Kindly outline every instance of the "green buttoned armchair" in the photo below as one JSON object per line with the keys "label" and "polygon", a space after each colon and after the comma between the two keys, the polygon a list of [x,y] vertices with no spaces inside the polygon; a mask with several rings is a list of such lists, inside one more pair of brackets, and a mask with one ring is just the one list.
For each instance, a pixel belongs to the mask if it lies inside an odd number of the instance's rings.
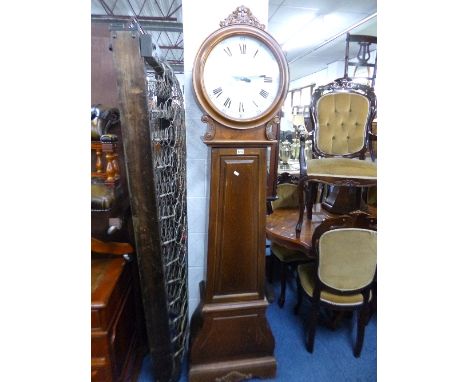
{"label": "green buttoned armchair", "polygon": [[299,265],[297,271],[297,284],[298,300],[294,311],[297,315],[304,294],[312,300],[312,307],[309,327],[306,336],[306,347],[309,352],[313,352],[315,335],[320,305],[333,310],[348,310],[358,312],[358,320],[357,337],[353,352],[355,357],[359,357],[362,349],[366,324],[369,316],[371,299],[374,297],[372,291],[376,291],[375,286],[377,263],[377,219],[361,211],[353,213],[325,220],[315,230],[312,239],[312,253],[315,259],[313,263]]}

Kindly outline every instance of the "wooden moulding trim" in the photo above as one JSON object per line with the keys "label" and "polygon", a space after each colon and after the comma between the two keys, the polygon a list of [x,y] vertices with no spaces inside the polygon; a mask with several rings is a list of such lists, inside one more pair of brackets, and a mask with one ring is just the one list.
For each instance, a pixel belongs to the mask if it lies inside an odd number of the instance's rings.
{"label": "wooden moulding trim", "polygon": [[100,150],[102,149],[102,145],[100,141],[92,141],[91,144],[91,149],[94,150]]}
{"label": "wooden moulding trim", "polygon": [[95,358],[91,358],[91,366],[93,367],[97,367],[106,366],[108,362],[107,361],[106,357],[93,357]]}
{"label": "wooden moulding trim", "polygon": [[264,299],[262,300],[258,300],[238,302],[222,303],[212,303],[204,304],[202,311],[204,313],[210,313],[232,311],[238,310],[261,309],[268,307],[268,302]]}
{"label": "wooden moulding trim", "polygon": [[312,175],[308,175],[310,176],[303,181],[307,182],[312,181],[312,182],[323,183],[329,185],[337,186],[360,187],[370,187],[377,186],[377,178],[370,178],[348,177],[346,178],[342,176],[328,176],[324,175],[320,176]]}
{"label": "wooden moulding trim", "polygon": [[134,252],[133,246],[128,243],[120,242],[104,242],[94,238],[91,238],[91,251],[96,253],[107,254],[119,255],[130,254]]}
{"label": "wooden moulding trim", "polygon": [[225,361],[206,364],[199,365],[195,365],[191,366],[190,371],[190,375],[195,375],[199,371],[204,373],[209,372],[214,372],[221,373],[225,370],[236,370],[241,369],[241,370],[245,367],[251,368],[260,367],[263,365],[268,364],[274,365],[276,370],[276,359],[272,356],[264,356],[266,357],[251,358],[229,361]]}
{"label": "wooden moulding trim", "polygon": [[248,301],[257,300],[260,298],[258,292],[253,292],[247,293],[243,292],[245,293],[222,294],[215,294],[212,298],[212,302],[221,303],[227,303],[233,301],[237,302],[244,301]]}
{"label": "wooden moulding trim", "polygon": [[276,143],[278,141],[262,140],[254,140],[250,141],[238,140],[214,140],[206,141],[205,139],[204,143],[209,146],[232,147],[234,148],[249,147],[272,146],[271,145]]}
{"label": "wooden moulding trim", "polygon": [[285,238],[284,236],[275,233],[268,230],[266,235],[268,239],[274,243],[291,250],[300,251],[307,254],[311,251],[311,245],[299,239],[295,236],[290,238]]}

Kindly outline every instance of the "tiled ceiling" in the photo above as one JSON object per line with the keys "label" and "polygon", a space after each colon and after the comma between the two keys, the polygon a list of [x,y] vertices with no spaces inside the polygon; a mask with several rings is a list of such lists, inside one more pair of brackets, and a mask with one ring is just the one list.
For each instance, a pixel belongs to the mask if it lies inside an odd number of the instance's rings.
{"label": "tiled ceiling", "polygon": [[[326,68],[329,63],[344,59],[346,31],[355,34],[377,35],[377,0],[269,0],[269,10],[268,31],[281,45],[285,51],[289,65],[291,81]],[[176,72],[183,72],[184,50],[182,24],[182,0],[91,0],[93,19],[128,19],[137,18],[144,30],[152,35],[159,46],[161,55],[170,63]],[[350,51],[351,58],[358,53]]]}
{"label": "tiled ceiling", "polygon": [[[285,51],[290,71],[291,81],[326,68],[328,64],[340,60],[344,60],[346,31],[348,30],[352,34],[364,34],[377,36],[377,20],[376,16],[377,8],[376,0],[269,0],[269,14],[268,31],[281,45]],[[357,56],[357,51],[350,50],[350,57]]]}

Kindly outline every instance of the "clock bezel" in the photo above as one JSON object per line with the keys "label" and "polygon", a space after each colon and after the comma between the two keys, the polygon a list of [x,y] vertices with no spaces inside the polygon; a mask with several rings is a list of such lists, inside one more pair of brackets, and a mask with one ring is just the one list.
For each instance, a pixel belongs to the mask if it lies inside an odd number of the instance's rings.
{"label": "clock bezel", "polygon": [[[263,125],[272,119],[279,111],[286,97],[289,85],[289,68],[284,54],[279,45],[270,34],[258,28],[248,25],[232,25],[217,30],[213,33],[204,41],[199,49],[194,62],[192,81],[196,96],[203,110],[216,121],[228,127],[235,129],[249,129]],[[264,112],[257,116],[247,119],[239,119],[222,114],[215,106],[210,99],[204,84],[204,69],[207,59],[214,47],[227,38],[238,35],[249,36],[259,40],[269,48],[278,63],[280,77],[278,91],[272,103]]]}

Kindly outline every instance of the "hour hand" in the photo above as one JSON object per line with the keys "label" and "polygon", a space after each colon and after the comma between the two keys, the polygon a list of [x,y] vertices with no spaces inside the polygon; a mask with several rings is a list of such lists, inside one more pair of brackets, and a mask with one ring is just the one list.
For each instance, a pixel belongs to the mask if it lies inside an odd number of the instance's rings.
{"label": "hour hand", "polygon": [[251,82],[251,79],[247,77],[243,76],[233,76],[234,79],[246,82]]}

